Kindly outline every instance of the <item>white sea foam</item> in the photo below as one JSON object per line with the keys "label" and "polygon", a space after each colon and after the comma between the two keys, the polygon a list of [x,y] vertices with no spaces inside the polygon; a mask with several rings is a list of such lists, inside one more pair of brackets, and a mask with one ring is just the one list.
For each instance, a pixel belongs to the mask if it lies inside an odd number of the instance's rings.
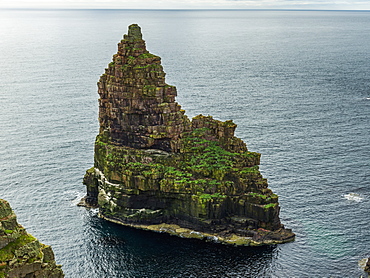
{"label": "white sea foam", "polygon": [[91,208],[90,211],[91,215],[95,216],[98,215],[99,211],[99,208]]}
{"label": "white sea foam", "polygon": [[86,194],[85,192],[73,192],[74,197],[72,201],[71,199],[71,206],[76,206]]}
{"label": "white sea foam", "polygon": [[347,193],[349,194],[345,194],[344,197],[344,198],[348,200],[358,202],[360,202],[364,199],[361,197],[362,196],[356,193]]}

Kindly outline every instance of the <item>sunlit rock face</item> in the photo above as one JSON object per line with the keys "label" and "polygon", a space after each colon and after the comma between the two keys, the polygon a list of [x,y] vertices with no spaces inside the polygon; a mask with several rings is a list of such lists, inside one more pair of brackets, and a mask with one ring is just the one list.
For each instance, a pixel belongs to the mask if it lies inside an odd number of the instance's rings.
{"label": "sunlit rock face", "polygon": [[246,144],[240,139],[234,136],[236,125],[231,121],[218,121],[209,116],[198,115],[190,121],[175,99],[176,87],[166,84],[160,57],[149,53],[146,49],[139,25],[134,24],[129,26],[128,33],[118,45],[118,51],[98,82],[100,131],[95,143],[95,165],[85,174],[84,183],[87,187],[87,194],[81,203],[88,206],[99,207],[100,216],[110,221],[134,227],[173,234],[183,237],[198,238],[239,245],[256,245],[281,243],[294,240],[294,234],[280,223],[278,197],[268,187],[267,180],[263,178],[259,170],[260,154],[248,151]]}
{"label": "sunlit rock face", "polygon": [[60,278],[64,277],[61,266],[56,264],[53,251],[50,246],[44,245],[31,235],[27,233],[23,227],[17,223],[16,215],[15,215],[7,201],[0,199],[0,277],[25,278]]}

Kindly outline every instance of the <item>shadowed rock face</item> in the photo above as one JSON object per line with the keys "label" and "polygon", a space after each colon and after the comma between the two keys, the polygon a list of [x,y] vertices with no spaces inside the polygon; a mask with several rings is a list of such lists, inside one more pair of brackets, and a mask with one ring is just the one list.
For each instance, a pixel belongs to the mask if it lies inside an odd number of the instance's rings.
{"label": "shadowed rock face", "polygon": [[128,33],[118,45],[118,51],[98,82],[100,131],[95,143],[95,165],[85,174],[84,183],[87,187],[87,195],[82,202],[86,205],[99,207],[100,216],[111,221],[139,228],[169,233],[180,236],[214,240],[237,245],[254,245],[280,243],[294,240],[294,234],[280,223],[278,197],[268,187],[267,180],[263,178],[259,171],[260,154],[248,151],[246,144],[240,139],[234,136],[236,125],[231,121],[221,122],[209,116],[198,115],[190,121],[175,99],[177,94],[174,86],[167,85],[160,58],[147,52],[139,25],[134,24],[129,26]]}
{"label": "shadowed rock face", "polygon": [[0,277],[29,278],[60,278],[64,277],[62,270],[60,265],[56,265],[53,252],[50,246],[44,245],[31,235],[27,233],[23,227],[17,223],[16,216],[12,210],[8,202],[0,199]]}

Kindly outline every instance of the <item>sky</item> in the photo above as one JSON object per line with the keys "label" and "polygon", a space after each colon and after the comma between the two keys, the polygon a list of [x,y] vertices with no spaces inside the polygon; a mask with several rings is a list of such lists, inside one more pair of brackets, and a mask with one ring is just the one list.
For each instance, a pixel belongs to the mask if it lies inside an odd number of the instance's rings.
{"label": "sky", "polygon": [[341,10],[370,10],[370,0],[0,0],[0,8],[41,8],[90,9],[308,9]]}

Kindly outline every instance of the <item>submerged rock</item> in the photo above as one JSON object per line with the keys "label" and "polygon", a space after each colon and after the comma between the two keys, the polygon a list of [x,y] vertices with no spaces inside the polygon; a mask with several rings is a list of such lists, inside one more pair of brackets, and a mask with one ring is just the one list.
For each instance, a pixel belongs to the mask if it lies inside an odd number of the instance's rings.
{"label": "submerged rock", "polygon": [[236,124],[231,121],[218,121],[209,116],[198,115],[190,121],[175,99],[177,93],[175,87],[165,83],[165,74],[161,65],[161,58],[148,52],[138,24],[129,25],[128,33],[118,45],[118,51],[98,82],[100,131],[95,143],[94,167],[86,171],[84,183],[87,187],[87,194],[81,203],[87,206],[99,207],[99,215],[110,221],[138,228],[162,232],[189,238],[198,238],[238,245],[256,245],[281,243],[294,240],[295,234],[280,223],[278,197],[268,187],[267,180],[263,178],[259,170],[260,154],[248,151],[246,144],[234,135]]}
{"label": "submerged rock", "polygon": [[56,264],[53,251],[50,246],[44,245],[31,235],[27,233],[23,227],[17,223],[16,216],[7,201],[0,199],[0,277],[8,277],[21,278],[25,277],[36,278],[59,278],[64,277],[61,266]]}

